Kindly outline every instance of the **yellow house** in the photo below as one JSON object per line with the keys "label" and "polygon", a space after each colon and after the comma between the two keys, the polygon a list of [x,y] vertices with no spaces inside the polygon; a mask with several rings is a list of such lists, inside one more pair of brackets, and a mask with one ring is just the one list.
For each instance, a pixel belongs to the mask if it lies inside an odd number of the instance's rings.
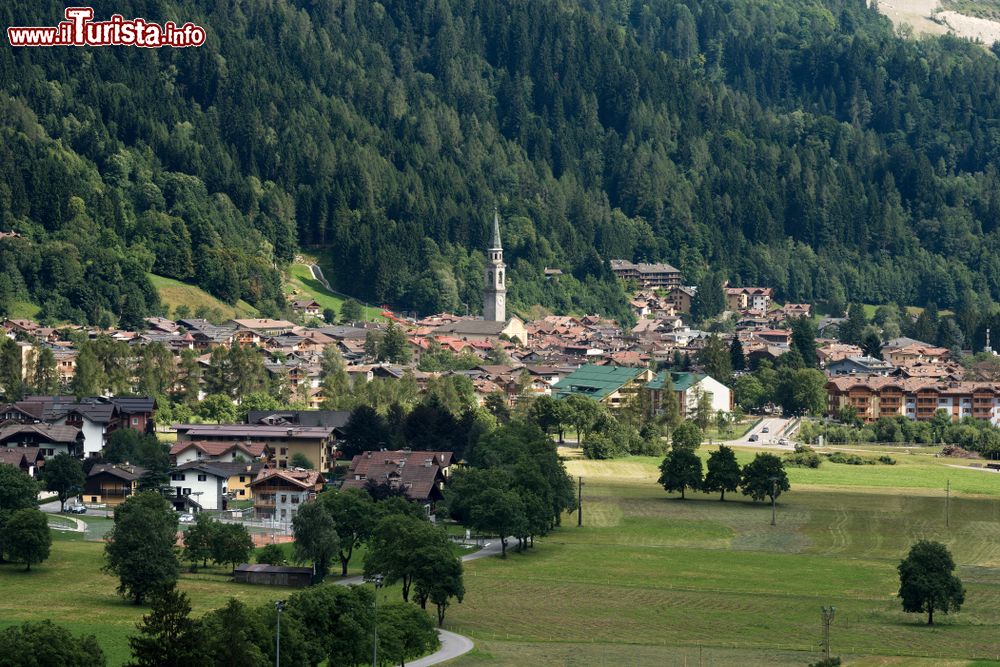
{"label": "yellow house", "polygon": [[146,471],[142,467],[125,464],[98,464],[92,468],[85,482],[82,495],[84,503],[91,504],[103,504],[109,506],[116,506],[122,503],[129,497],[137,493],[139,480]]}
{"label": "yellow house", "polygon": [[250,484],[259,473],[262,466],[260,463],[246,464],[245,469],[232,473],[227,480],[227,491],[233,500],[253,500],[253,494]]}

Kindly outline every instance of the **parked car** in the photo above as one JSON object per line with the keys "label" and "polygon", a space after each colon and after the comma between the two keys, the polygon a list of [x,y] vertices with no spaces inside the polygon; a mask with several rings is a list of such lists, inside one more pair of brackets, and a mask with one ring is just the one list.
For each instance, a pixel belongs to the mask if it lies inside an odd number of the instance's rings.
{"label": "parked car", "polygon": [[765,426],[764,426],[761,431],[763,433],[769,433],[769,427]]}
{"label": "parked car", "polygon": [[75,514],[85,514],[87,510],[86,506],[82,504],[74,504],[67,507],[67,512]]}
{"label": "parked car", "polygon": [[189,513],[185,513],[180,515],[179,519],[179,523],[186,524],[195,523],[195,516]]}
{"label": "parked car", "polygon": [[759,440],[759,436],[757,434],[753,434],[749,437],[749,441],[751,442],[755,442]]}

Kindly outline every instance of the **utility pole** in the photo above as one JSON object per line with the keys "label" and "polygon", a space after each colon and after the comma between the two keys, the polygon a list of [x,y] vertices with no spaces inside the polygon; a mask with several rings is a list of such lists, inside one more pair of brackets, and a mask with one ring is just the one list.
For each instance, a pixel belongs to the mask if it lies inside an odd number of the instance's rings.
{"label": "utility pole", "polygon": [[578,527],[582,527],[582,488],[583,484],[582,480],[582,476],[578,476]]}
{"label": "utility pole", "polygon": [[950,528],[950,478],[946,484],[946,528]]}
{"label": "utility pole", "polygon": [[830,627],[834,619],[836,608],[832,606],[822,606],[821,610],[823,625],[823,652],[827,661],[829,661],[831,652],[830,645]]}

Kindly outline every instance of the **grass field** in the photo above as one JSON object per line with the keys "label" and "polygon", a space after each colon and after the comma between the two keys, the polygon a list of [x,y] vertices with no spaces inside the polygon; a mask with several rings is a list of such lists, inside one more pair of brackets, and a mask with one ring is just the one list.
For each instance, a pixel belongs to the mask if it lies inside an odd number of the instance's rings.
{"label": "grass field", "polygon": [[170,314],[179,305],[183,304],[190,308],[192,318],[197,309],[203,306],[216,311],[215,315],[221,320],[246,317],[257,317],[259,313],[255,307],[240,299],[234,307],[221,301],[198,287],[169,278],[150,274],[150,280],[158,292],[162,303],[170,308]]}
{"label": "grass field", "polygon": [[965,15],[987,19],[995,21],[1000,21],[1000,1],[996,0],[942,0],[941,5],[946,9],[950,9]]}
{"label": "grass field", "polygon": [[[838,607],[831,634],[834,652],[856,667],[997,667],[1000,663],[1000,478],[989,472],[951,468],[953,461],[933,457],[930,450],[896,454],[897,466],[851,466],[826,462],[818,469],[790,468],[792,490],[779,499],[776,527],[770,526],[770,507],[736,495],[722,504],[714,496],[692,493],[685,502],[668,495],[656,484],[658,460],[652,456],[593,462],[578,458],[578,450],[563,449],[569,474],[584,476],[584,528],[576,528],[576,515],[565,515],[563,526],[527,553],[474,561],[466,565],[466,598],[449,609],[446,627],[474,638],[474,652],[448,664],[454,667],[548,665],[802,666],[819,658],[821,605]],[[102,544],[98,542],[111,521],[84,515],[88,533],[54,532],[53,557],[25,574],[21,565],[0,565],[0,625],[51,617],[77,633],[95,633],[115,666],[127,659],[127,640],[144,611],[115,596],[116,579],[100,572]],[[926,627],[922,616],[903,614],[895,595],[898,585],[895,567],[917,538],[943,540],[953,552],[968,594],[962,612],[938,617],[936,627]],[[210,569],[180,577],[198,615],[219,606],[232,596],[254,604],[288,595],[288,590],[233,584],[223,569]],[[950,526],[945,525],[944,485],[951,481]],[[751,460],[755,450],[738,448],[740,461]],[[351,572],[356,572],[364,553],[356,553]],[[68,524],[68,517],[53,517],[53,523]],[[698,452],[704,457],[713,449],[704,445]]]}
{"label": "grass field", "polygon": [[[134,633],[136,624],[149,609],[131,604],[115,594],[117,579],[100,571],[103,560],[103,543],[82,540],[79,534],[55,533],[51,556],[48,561],[25,573],[22,566],[15,564],[0,565],[0,588],[4,593],[0,598],[0,626],[7,626],[21,621],[50,619],[65,626],[75,634],[95,634],[112,665],[122,665],[129,657],[128,636]],[[252,604],[287,596],[289,589],[235,584],[229,581],[225,571],[212,569],[210,573],[182,576],[179,587],[189,594],[195,612],[199,614],[224,605],[231,596]]]}
{"label": "grass field", "polygon": [[40,307],[32,302],[22,301],[14,301],[9,304],[8,318],[13,319],[36,319],[40,311]]}
{"label": "grass field", "polygon": [[[122,665],[130,656],[128,637],[135,633],[135,625],[150,608],[131,604],[116,595],[117,578],[102,572],[104,544],[100,541],[113,524],[112,520],[84,515],[79,517],[87,523],[87,533],[52,531],[53,541],[50,558],[27,573],[21,564],[0,564],[0,628],[28,620],[50,619],[65,626],[75,634],[95,634],[107,657],[110,665]],[[232,597],[253,605],[289,596],[294,589],[232,583],[227,568],[211,566],[194,574],[183,572],[178,587],[190,596],[194,613],[199,615],[224,605]],[[360,573],[363,553],[356,551],[349,570],[352,575]],[[70,525],[69,516],[50,515],[50,525]],[[334,580],[340,569],[338,560],[332,572]],[[398,594],[392,589],[386,589],[387,598]],[[287,544],[282,547],[290,554],[292,544]]]}
{"label": "grass field", "polygon": [[[526,554],[477,561],[467,566],[467,601],[450,609],[448,627],[476,638],[477,650],[453,665],[804,665],[819,658],[820,606],[833,604],[839,609],[832,630],[833,649],[851,665],[935,665],[1000,664],[1000,622],[1000,480],[985,472],[950,469],[945,461],[922,455],[900,455],[897,466],[852,466],[824,463],[818,470],[791,469],[792,490],[778,504],[778,526],[770,527],[770,507],[737,497],[722,504],[713,496],[693,493],[689,501],[675,500],[655,484],[658,460],[568,461],[570,474],[584,476],[584,528],[577,529],[575,516],[566,515],[563,527]],[[895,568],[914,540],[938,539],[950,545],[968,593],[963,612],[941,617],[937,626],[928,629],[919,615],[902,614],[895,594],[899,584]],[[952,481],[951,527],[945,528],[943,489],[947,480]],[[740,460],[750,460],[754,452],[740,449]]]}
{"label": "grass field", "polygon": [[[346,298],[328,291],[321,283],[312,276],[311,269],[305,264],[296,263],[292,265],[289,272],[289,278],[286,288],[291,293],[296,294],[297,298],[309,298],[315,300],[323,309],[331,308],[337,313],[339,319],[341,306]],[[382,309],[362,306],[365,320],[384,320],[380,313]]]}

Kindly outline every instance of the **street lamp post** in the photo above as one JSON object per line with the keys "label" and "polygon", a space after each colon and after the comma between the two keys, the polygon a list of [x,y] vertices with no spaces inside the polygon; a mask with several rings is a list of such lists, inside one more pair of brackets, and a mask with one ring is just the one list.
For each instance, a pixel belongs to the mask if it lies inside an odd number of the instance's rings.
{"label": "street lamp post", "polygon": [[280,667],[280,619],[285,607],[285,600],[277,600],[275,604],[277,615],[276,644],[276,661],[275,663],[276,667]]}
{"label": "street lamp post", "polygon": [[776,525],[776,505],[777,485],[778,477],[771,477],[770,480],[772,483],[772,491],[771,495],[772,501],[772,512],[771,525],[774,526]]}
{"label": "street lamp post", "polygon": [[377,643],[378,639],[377,628],[377,602],[378,590],[382,587],[384,578],[383,574],[374,574],[369,579],[374,585],[375,589],[374,606],[373,640],[373,667],[377,667],[378,663],[377,654]]}
{"label": "street lamp post", "polygon": [[823,640],[823,649],[826,660],[829,661],[831,652],[830,647],[830,627],[834,619],[836,608],[832,606],[823,606],[821,609],[823,623],[824,627]]}
{"label": "street lamp post", "polygon": [[582,477],[581,475],[578,479],[578,527],[582,527],[582,488],[583,484]]}

